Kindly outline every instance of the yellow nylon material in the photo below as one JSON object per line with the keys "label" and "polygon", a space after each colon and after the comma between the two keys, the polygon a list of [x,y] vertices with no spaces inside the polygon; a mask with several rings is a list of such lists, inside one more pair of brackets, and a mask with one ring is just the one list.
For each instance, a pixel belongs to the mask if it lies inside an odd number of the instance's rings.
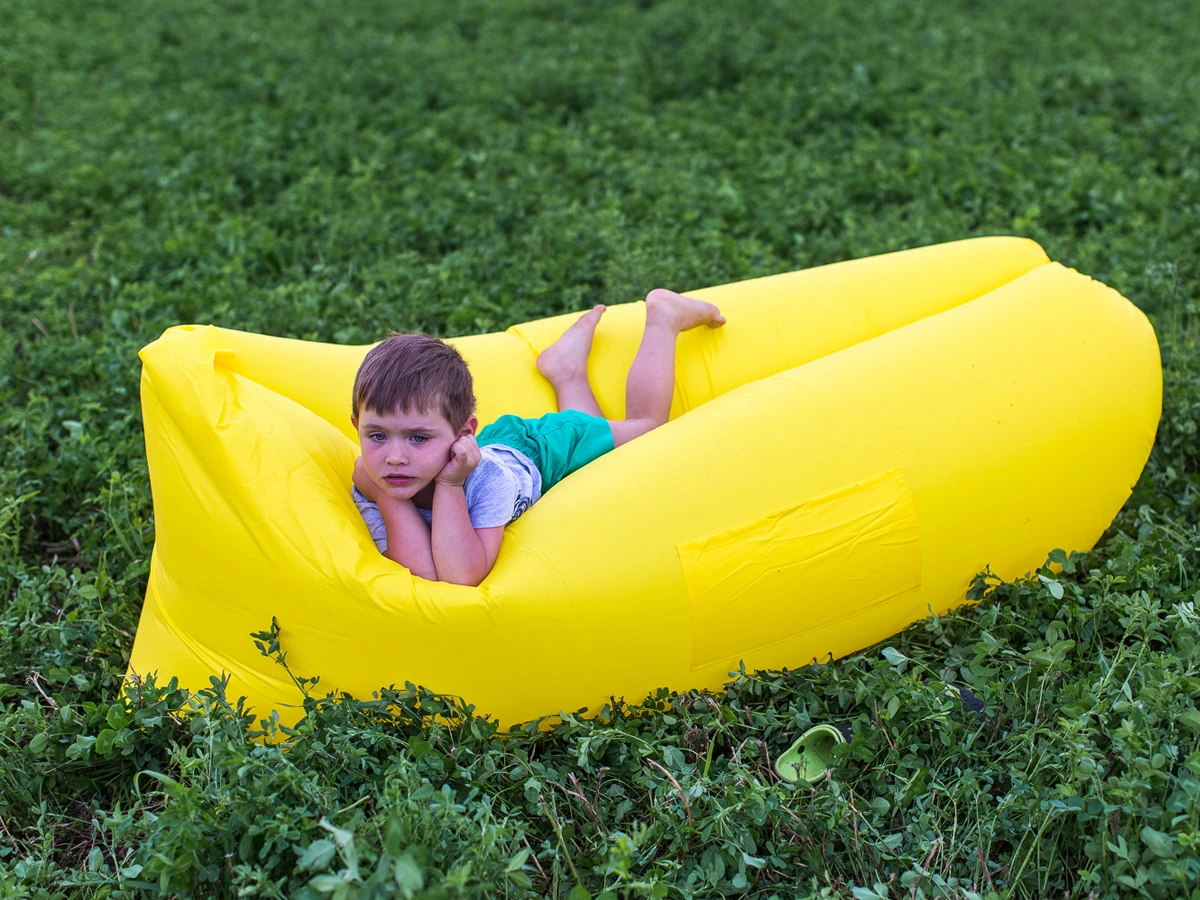
{"label": "yellow nylon material", "polygon": [[[1089,549],[1128,497],[1151,449],[1161,407],[1161,371],[1155,334],[1144,316],[1114,290],[1048,260],[1038,245],[1018,238],[980,238],[689,292],[720,305],[729,324],[680,335],[672,421],[567,477],[506,531],[495,568],[479,588],[427,582],[378,554],[348,494],[357,445],[349,421],[350,386],[366,348],[325,345],[196,326],[174,327],[143,350],[142,402],[157,529],[148,592],[129,667],[199,689],[223,671],[260,714],[296,718],[299,693],[276,664],[261,656],[248,635],[278,619],[290,668],[357,697],[406,680],[460,696],[506,723],[603,704],[610,695],[636,701],[657,688],[719,688],[731,670],[793,666],[845,655],[963,602],[971,578],[986,566],[1010,579],[1038,567],[1050,549]],[[482,424],[506,412],[535,417],[555,408],[553,390],[536,372],[535,359],[577,317],[573,314],[526,323],[500,333],[453,339],[474,371]],[[625,376],[641,336],[643,304],[610,307],[597,332],[589,373],[606,417],[623,417]]]}
{"label": "yellow nylon material", "polygon": [[[786,509],[778,510],[761,519],[677,547],[691,602],[693,668],[735,657],[783,638],[870,607],[920,587],[919,531],[910,495],[899,468],[862,484]],[[763,629],[764,619],[774,620],[774,629]],[[810,598],[829,598],[829,602],[817,603]]]}

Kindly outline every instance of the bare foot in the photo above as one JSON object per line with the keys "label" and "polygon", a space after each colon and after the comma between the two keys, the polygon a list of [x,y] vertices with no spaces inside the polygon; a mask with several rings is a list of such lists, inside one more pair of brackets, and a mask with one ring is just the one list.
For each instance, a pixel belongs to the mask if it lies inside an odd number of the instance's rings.
{"label": "bare foot", "polygon": [[726,320],[715,305],[704,301],[664,289],[654,289],[646,296],[647,322],[659,321],[669,325],[679,331],[685,331],[704,324],[713,329],[725,324]]}
{"label": "bare foot", "polygon": [[590,353],[595,329],[607,306],[601,304],[594,307],[574,322],[558,340],[539,355],[536,364],[539,373],[552,383],[578,377],[586,378],[588,357]]}

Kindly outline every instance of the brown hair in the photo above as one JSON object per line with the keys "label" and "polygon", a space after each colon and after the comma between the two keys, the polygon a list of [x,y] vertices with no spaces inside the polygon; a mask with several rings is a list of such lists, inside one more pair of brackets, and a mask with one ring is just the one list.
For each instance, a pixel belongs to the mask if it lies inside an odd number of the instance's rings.
{"label": "brown hair", "polygon": [[356,420],[361,409],[369,409],[384,413],[400,410],[407,412],[440,412],[456,431],[463,426],[476,407],[472,377],[465,361],[456,349],[439,339],[416,333],[395,333],[368,351],[355,378],[352,399],[352,413]]}

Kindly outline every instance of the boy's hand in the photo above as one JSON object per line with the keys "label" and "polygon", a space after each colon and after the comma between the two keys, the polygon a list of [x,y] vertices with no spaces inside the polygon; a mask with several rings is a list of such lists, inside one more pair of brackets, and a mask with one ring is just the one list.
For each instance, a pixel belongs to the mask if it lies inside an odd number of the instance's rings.
{"label": "boy's hand", "polygon": [[353,472],[353,484],[365,498],[371,502],[377,502],[377,486],[372,480],[367,473],[361,456],[356,459]]}
{"label": "boy's hand", "polygon": [[434,481],[438,483],[461,487],[467,477],[479,464],[481,457],[481,453],[474,435],[464,435],[456,440],[450,449],[450,459],[442,469]]}

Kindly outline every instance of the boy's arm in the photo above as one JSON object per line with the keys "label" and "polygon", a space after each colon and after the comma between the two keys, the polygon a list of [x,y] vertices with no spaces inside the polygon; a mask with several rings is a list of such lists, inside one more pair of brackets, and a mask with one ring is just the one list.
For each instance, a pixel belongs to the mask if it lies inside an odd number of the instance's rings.
{"label": "boy's arm", "polygon": [[471,523],[463,485],[439,481],[435,488],[433,503],[433,523],[431,540],[432,556],[440,581],[474,586],[479,584],[491,570],[497,557],[505,526],[475,529]]}
{"label": "boy's arm", "polygon": [[408,569],[414,575],[432,581],[440,580],[432,550],[430,529],[411,500],[396,500],[381,494],[375,501],[382,515],[387,536],[387,550],[384,555]]}
{"label": "boy's arm", "polygon": [[495,563],[505,526],[475,529],[472,525],[465,495],[465,480],[481,461],[481,453],[473,433],[460,436],[450,448],[450,458],[435,480],[432,515],[433,523],[431,542],[433,557],[440,581],[476,586],[485,578]]}
{"label": "boy's arm", "polygon": [[365,498],[377,506],[384,523],[388,549],[383,555],[409,569],[412,574],[433,581],[438,579],[430,542],[430,530],[411,500],[395,500],[380,492],[367,474],[361,456],[356,459],[352,477],[354,485]]}

